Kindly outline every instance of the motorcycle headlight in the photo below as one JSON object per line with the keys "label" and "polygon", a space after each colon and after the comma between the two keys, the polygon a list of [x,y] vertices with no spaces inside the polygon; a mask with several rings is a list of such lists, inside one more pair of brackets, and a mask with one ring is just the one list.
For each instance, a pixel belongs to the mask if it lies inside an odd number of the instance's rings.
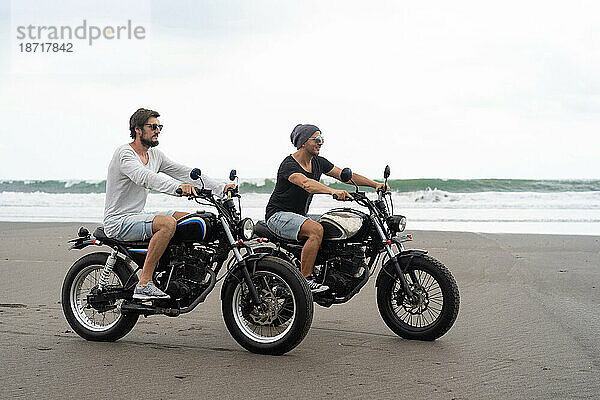
{"label": "motorcycle headlight", "polygon": [[404,216],[398,215],[393,215],[388,218],[387,221],[388,226],[392,231],[396,232],[400,232],[404,231],[406,224],[406,219]]}
{"label": "motorcycle headlight", "polygon": [[251,218],[244,218],[240,223],[240,234],[244,240],[249,240],[252,238],[254,231],[254,224]]}

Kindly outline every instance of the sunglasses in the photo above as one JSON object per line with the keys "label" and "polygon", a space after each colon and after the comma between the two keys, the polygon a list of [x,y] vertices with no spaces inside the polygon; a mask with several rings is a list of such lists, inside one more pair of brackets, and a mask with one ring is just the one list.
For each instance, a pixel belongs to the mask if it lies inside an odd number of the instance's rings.
{"label": "sunglasses", "polygon": [[313,138],[309,138],[315,141],[315,142],[317,142],[315,143],[320,145],[324,143],[324,139],[322,135],[319,135]]}
{"label": "sunglasses", "polygon": [[155,124],[144,124],[145,126],[149,126],[151,129],[153,131],[157,129],[160,131],[162,131],[164,125],[160,124],[159,124],[153,123]]}

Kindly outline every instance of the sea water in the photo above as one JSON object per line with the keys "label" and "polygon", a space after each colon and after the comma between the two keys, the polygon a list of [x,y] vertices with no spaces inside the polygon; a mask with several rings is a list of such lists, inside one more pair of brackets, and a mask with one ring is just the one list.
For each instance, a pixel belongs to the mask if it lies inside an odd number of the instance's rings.
{"label": "sea water", "polygon": [[[393,191],[394,214],[406,215],[408,221],[406,230],[443,230],[477,232],[567,234],[600,235],[600,181],[455,180],[451,181],[433,180],[390,181]],[[104,205],[104,181],[0,181],[0,221],[59,222],[78,221],[98,224],[102,221]],[[258,180],[251,182],[243,182],[241,186],[241,201],[242,215],[257,220],[264,219],[264,211],[270,195],[272,180]],[[146,205],[146,211],[176,210],[181,211],[212,210],[209,205],[196,203],[183,198],[157,193],[150,193]],[[319,214],[335,207],[348,207],[367,210],[351,202],[341,203],[326,195],[314,195],[309,213]],[[432,183],[447,189],[431,188]],[[375,193],[368,193],[373,198],[377,197]]]}

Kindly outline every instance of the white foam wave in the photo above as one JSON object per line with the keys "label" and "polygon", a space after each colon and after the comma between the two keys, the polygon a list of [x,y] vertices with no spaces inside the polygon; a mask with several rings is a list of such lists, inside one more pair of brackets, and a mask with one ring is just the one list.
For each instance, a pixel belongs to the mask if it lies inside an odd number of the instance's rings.
{"label": "white foam wave", "polygon": [[[482,232],[499,232],[600,234],[600,192],[542,193],[523,193],[499,192],[451,194],[434,189],[418,192],[393,194],[394,213],[408,216],[408,229],[458,230]],[[101,193],[77,194],[67,194],[2,192],[0,196],[0,221],[90,221],[100,223],[103,217],[105,195]],[[152,193],[148,196],[146,211],[174,210],[192,212],[200,209],[215,211],[211,207],[173,196]],[[260,220],[264,219],[265,208],[270,194],[249,193],[242,196],[242,216]],[[310,213],[323,213],[334,207],[349,207],[367,211],[353,202],[341,203],[325,195],[314,195]]]}
{"label": "white foam wave", "polygon": [[67,188],[68,188],[74,185],[78,184],[82,182],[81,180],[66,180],[65,183],[64,187]]}

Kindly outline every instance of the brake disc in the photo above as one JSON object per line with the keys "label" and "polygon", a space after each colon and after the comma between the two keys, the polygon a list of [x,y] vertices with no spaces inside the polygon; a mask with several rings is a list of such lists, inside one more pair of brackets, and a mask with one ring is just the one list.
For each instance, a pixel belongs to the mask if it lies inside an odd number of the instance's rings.
{"label": "brake disc", "polygon": [[263,303],[267,306],[266,309],[262,310],[257,306],[255,306],[249,316],[255,324],[260,325],[269,325],[273,323],[277,318],[279,314],[280,306],[276,298],[269,291],[263,290],[260,296]]}

